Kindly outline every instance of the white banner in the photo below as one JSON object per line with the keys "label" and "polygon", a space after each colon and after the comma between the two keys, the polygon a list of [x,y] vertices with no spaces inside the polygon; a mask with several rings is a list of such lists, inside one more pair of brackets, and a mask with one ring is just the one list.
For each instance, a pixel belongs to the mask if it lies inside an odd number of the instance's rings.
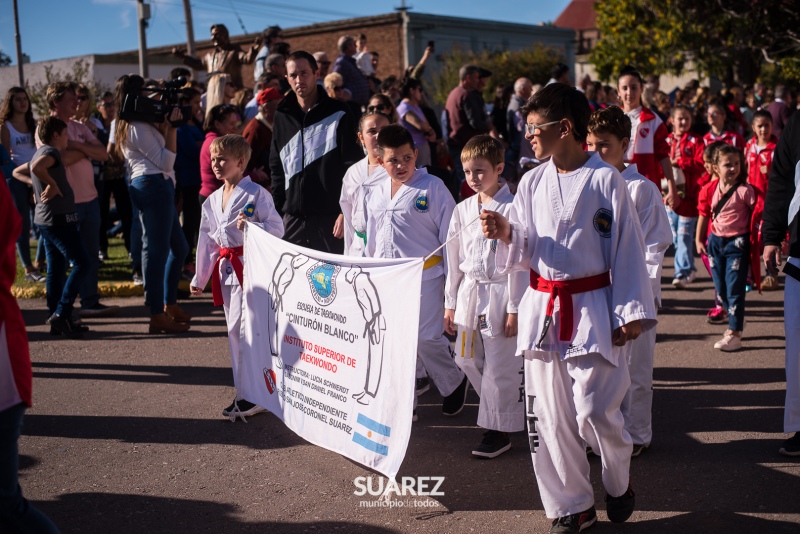
{"label": "white banner", "polygon": [[413,404],[422,268],[422,259],[386,260],[355,258],[323,253],[287,243],[248,223],[244,247],[244,308],[242,318],[242,336],[238,382],[240,396],[266,408],[304,439],[345,456],[390,477],[395,477],[404,458],[410,434]]}

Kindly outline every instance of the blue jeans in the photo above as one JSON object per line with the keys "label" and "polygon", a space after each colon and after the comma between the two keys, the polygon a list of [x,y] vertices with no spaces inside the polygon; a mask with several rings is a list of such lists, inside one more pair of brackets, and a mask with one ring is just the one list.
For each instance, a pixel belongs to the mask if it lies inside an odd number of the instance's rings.
{"label": "blue jeans", "polygon": [[20,435],[25,409],[25,404],[21,403],[0,412],[0,531],[25,533],[58,534],[59,530],[48,517],[37,509],[25,499],[18,481],[18,439]]}
{"label": "blue jeans", "polygon": [[694,263],[694,252],[695,230],[697,221],[697,217],[686,217],[680,216],[675,213],[671,209],[667,208],[667,214],[669,218],[673,237],[673,244],[675,249],[674,264],[676,278],[688,277],[691,272],[696,270]]}
{"label": "blue jeans", "polygon": [[32,265],[30,249],[30,237],[31,227],[30,202],[31,188],[25,184],[13,178],[6,178],[7,184],[11,193],[13,202],[17,209],[22,219],[22,226],[21,233],[16,243],[17,251],[22,265],[27,269],[32,269]]}
{"label": "blue jeans", "polygon": [[136,207],[132,205],[132,220],[131,227],[130,250],[130,255],[133,268],[135,272],[141,272],[142,264],[143,234],[141,219],[141,213]]}
{"label": "blue jeans", "polygon": [[[63,226],[39,226],[39,230],[45,239],[45,246],[47,261],[47,274],[46,283],[47,303],[50,313],[56,313],[61,316],[69,316],[72,311],[74,302],[88,273],[90,259],[85,251],[77,225],[70,224]],[[74,264],[68,278],[66,274],[68,262]]]}
{"label": "blue jeans", "polygon": [[174,204],[175,189],[172,181],[160,174],[135,177],[131,180],[130,189],[131,200],[134,208],[139,210],[143,234],[143,247],[142,262],[144,279],[145,301],[150,308],[152,315],[164,313],[164,304],[175,304],[177,300],[177,291],[182,268],[189,251],[189,247],[180,225],[178,214]]}
{"label": "blue jeans", "polygon": [[717,293],[729,315],[729,329],[737,331],[743,331],[744,321],[746,285],[749,263],[749,234],[726,238],[717,236],[713,234],[709,235],[707,251],[713,279]]}
{"label": "blue jeans", "polygon": [[87,274],[79,289],[82,308],[91,308],[99,302],[98,287],[98,282],[100,239],[100,231],[101,223],[99,202],[97,198],[85,203],[76,203],[76,212],[78,216],[78,226],[81,239],[88,258]]}

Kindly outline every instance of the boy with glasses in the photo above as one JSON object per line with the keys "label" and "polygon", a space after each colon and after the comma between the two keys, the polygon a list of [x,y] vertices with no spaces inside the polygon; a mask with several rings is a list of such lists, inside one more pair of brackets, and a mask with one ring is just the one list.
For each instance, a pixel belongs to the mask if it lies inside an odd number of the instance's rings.
{"label": "boy with glasses", "polygon": [[481,215],[485,237],[498,240],[496,262],[499,273],[518,267],[530,269],[530,285],[520,303],[517,354],[524,357],[525,394],[531,453],[541,497],[548,517],[553,518],[551,533],[570,533],[583,531],[596,521],[595,501],[585,444],[601,455],[608,516],[612,522],[625,522],[633,512],[635,499],[628,478],[633,441],[625,429],[620,407],[630,384],[627,361],[617,349],[655,325],[654,301],[646,267],[642,233],[624,178],[597,154],[587,155],[582,146],[587,137],[590,109],[586,96],[575,88],[555,82],[536,93],[521,110],[528,125],[526,130],[537,159],[550,157],[550,161],[523,175],[508,219],[497,212],[484,210]]}

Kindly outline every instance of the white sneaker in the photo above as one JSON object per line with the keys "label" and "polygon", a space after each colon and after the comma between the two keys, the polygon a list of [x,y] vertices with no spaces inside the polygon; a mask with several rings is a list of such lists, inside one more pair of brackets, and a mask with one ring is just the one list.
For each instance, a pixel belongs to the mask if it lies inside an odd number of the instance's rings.
{"label": "white sneaker", "polygon": [[672,286],[676,288],[678,288],[682,287],[682,285],[683,277],[676,276],[672,281]]}
{"label": "white sneaker", "polygon": [[686,277],[684,279],[688,285],[694,282],[697,276],[697,272],[695,271],[690,271],[690,274]]}
{"label": "white sneaker", "polygon": [[716,343],[715,342],[714,348],[725,352],[731,352],[736,351],[742,348],[741,337],[735,335],[730,331],[726,331],[722,339]]}

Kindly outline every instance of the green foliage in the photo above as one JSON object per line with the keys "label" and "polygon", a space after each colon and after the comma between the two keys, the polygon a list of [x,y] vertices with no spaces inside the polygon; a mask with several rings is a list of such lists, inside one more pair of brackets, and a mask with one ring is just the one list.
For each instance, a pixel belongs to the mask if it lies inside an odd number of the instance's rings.
{"label": "green foliage", "polygon": [[430,93],[437,104],[444,105],[450,91],[459,84],[459,69],[466,64],[474,64],[491,71],[493,74],[483,93],[484,100],[491,103],[494,99],[494,87],[499,84],[513,84],[518,77],[527,77],[535,84],[544,84],[548,81],[553,66],[564,59],[560,50],[536,44],[529,48],[513,51],[490,52],[484,51],[478,54],[456,48],[441,58],[439,71],[432,76],[433,86]]}
{"label": "green foliage", "polygon": [[45,73],[45,82],[36,82],[32,84],[26,81],[26,88],[34,110],[34,114],[39,117],[49,114],[48,107],[46,101],[46,91],[48,86],[52,83],[63,81],[69,81],[86,85],[93,96],[97,97],[105,91],[111,89],[109,86],[97,83],[90,77],[90,66],[88,62],[82,59],[74,63],[71,70],[66,72],[60,70],[56,71],[52,65],[48,65],[44,67]]}
{"label": "green foliage", "polygon": [[790,0],[775,0],[769,4],[747,0],[711,0],[700,2],[693,0],[671,0],[667,2],[657,2],[650,0],[606,0],[595,4],[597,15],[597,26],[602,38],[589,57],[602,79],[610,79],[625,64],[635,65],[643,73],[680,75],[690,62],[702,75],[710,75],[727,82],[754,83],[763,64],[773,64],[786,78],[793,79],[800,73],[800,62],[797,58],[800,50],[800,12],[797,2]]}
{"label": "green foliage", "polygon": [[3,67],[10,66],[12,62],[12,58],[7,54],[4,51],[0,50],[0,67]]}

